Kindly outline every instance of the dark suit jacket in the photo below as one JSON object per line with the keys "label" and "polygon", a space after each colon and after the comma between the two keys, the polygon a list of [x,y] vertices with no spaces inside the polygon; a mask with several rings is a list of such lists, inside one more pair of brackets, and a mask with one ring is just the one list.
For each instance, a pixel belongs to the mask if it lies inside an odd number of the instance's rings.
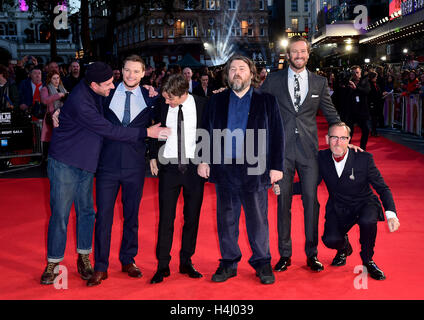
{"label": "dark suit jacket", "polygon": [[296,138],[295,129],[297,126],[299,133],[299,137],[305,152],[305,157],[309,159],[317,157],[318,149],[318,140],[317,133],[316,116],[318,109],[321,109],[328,123],[331,124],[340,121],[339,115],[333,105],[329,94],[327,80],[326,78],[317,75],[308,71],[308,92],[306,97],[300,107],[298,113],[296,112],[288,90],[288,68],[268,75],[261,88],[262,92],[267,92],[273,95],[277,98],[278,103],[284,124],[286,150],[285,148],[285,157],[294,160],[296,147]]}
{"label": "dark suit jacket", "polygon": [[[348,157],[342,174],[340,178],[338,177],[330,149],[319,151],[318,159],[320,172],[320,178],[324,180],[328,190],[329,196],[326,206],[326,214],[348,207],[353,208],[359,207],[367,203],[375,203],[380,209],[379,219],[383,222],[384,216],[380,202],[377,197],[373,192],[370,186],[374,188],[379,195],[385,210],[396,212],[395,206],[391,191],[385,182],[379,171],[375,165],[372,155],[366,152],[359,152],[349,151]],[[353,169],[353,179],[351,179]]]}
{"label": "dark suit jacket", "polygon": [[[27,78],[20,83],[18,88],[19,92],[20,99],[19,104],[26,104],[29,108],[32,104],[33,98],[33,93],[32,89],[31,80],[30,78]],[[44,82],[43,85],[44,87]]]}
{"label": "dark suit jacket", "polygon": [[[125,143],[118,141],[104,138],[99,160],[98,171],[107,170],[107,171],[118,170],[122,168],[127,168],[145,170],[145,164],[146,144],[144,140],[140,140],[135,143]],[[146,128],[152,125],[152,123],[154,112],[154,105],[157,100],[158,96],[151,98],[147,89],[141,87],[142,94],[146,103],[147,107],[140,112],[131,122],[128,127],[135,128]],[[122,126],[122,123],[115,114],[109,107],[115,92],[114,89],[105,100],[103,105],[104,117],[114,125],[118,126]]]}
{"label": "dark suit jacket", "polygon": [[202,86],[200,84],[193,89],[193,94],[196,95],[205,97],[209,97],[213,94],[212,91],[213,91],[212,87],[208,86],[207,91],[207,92],[206,96]]}
{"label": "dark suit jacket", "polygon": [[[253,192],[270,186],[270,180],[269,173],[270,169],[283,171],[284,147],[285,146],[283,123],[275,97],[269,94],[262,92],[258,89],[254,89],[252,94],[249,115],[246,129],[254,129],[254,143],[253,148],[255,157],[260,156],[266,156],[266,163],[265,173],[258,175],[247,175],[248,168],[256,168],[259,164],[249,164],[246,155],[247,147],[244,148],[244,162],[242,171],[245,175],[242,185],[244,190],[248,192]],[[215,94],[211,97],[206,108],[203,121],[203,128],[209,132],[210,138],[210,173],[209,182],[226,185],[226,181],[225,177],[229,166],[224,163],[224,139],[219,139],[222,141],[215,141],[213,131],[215,129],[223,130],[227,128],[228,114],[230,94],[230,90],[228,89],[220,93]],[[266,129],[266,145],[258,145],[259,137],[259,129]],[[221,158],[219,163],[213,163],[214,155],[214,150],[218,145],[220,149]]]}
{"label": "dark suit jacket", "polygon": [[[165,103],[165,101],[162,97],[158,102],[155,112],[154,121],[156,123],[161,123],[161,127],[166,127],[166,122],[168,113],[169,105]],[[202,122],[203,114],[207,101],[207,99],[201,96],[193,95],[195,101],[196,107],[197,128],[201,128]],[[150,159],[158,159],[159,153],[158,155],[160,149],[162,145],[164,145],[166,141],[160,141],[156,139],[152,139],[151,144],[152,147],[150,151]],[[158,162],[158,166],[160,166],[160,162]]]}

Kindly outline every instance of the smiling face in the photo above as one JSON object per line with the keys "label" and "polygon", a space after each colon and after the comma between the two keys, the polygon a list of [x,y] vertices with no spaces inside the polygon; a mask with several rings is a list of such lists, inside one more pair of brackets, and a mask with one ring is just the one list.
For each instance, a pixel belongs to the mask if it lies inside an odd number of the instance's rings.
{"label": "smiling face", "polygon": [[56,74],[51,77],[51,82],[54,87],[58,88],[60,83],[60,78],[59,74]]}
{"label": "smiling face", "polygon": [[141,80],[144,76],[144,67],[140,62],[132,61],[126,61],[126,62],[122,70],[123,80],[125,87],[130,90],[136,88],[139,84]]}
{"label": "smiling face", "polygon": [[296,73],[303,71],[308,61],[309,57],[308,47],[306,42],[302,41],[298,41],[291,44],[289,53],[288,51],[287,53],[290,64],[290,66]]}

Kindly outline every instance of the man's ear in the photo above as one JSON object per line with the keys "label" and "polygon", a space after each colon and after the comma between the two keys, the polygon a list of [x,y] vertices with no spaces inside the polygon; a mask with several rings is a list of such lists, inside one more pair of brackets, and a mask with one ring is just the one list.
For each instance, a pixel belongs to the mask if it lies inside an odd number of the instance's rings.
{"label": "man's ear", "polygon": [[329,137],[327,133],[325,136],[326,143],[329,145]]}

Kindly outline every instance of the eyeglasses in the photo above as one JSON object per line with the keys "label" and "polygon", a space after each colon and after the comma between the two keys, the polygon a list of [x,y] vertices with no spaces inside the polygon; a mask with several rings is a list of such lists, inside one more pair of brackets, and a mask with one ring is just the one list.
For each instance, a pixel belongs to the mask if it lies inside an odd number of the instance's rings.
{"label": "eyeglasses", "polygon": [[343,142],[347,142],[349,139],[349,137],[345,136],[337,137],[339,136],[329,136],[329,139],[334,142],[341,140],[339,141]]}

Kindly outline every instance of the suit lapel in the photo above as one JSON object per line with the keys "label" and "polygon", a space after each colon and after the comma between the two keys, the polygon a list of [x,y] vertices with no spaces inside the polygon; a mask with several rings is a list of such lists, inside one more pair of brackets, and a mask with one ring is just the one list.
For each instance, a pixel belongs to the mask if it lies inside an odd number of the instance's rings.
{"label": "suit lapel", "polygon": [[312,87],[314,83],[313,78],[313,74],[308,70],[307,69],[308,79],[308,91],[306,96],[303,102],[299,107],[299,112],[300,112],[303,106],[303,105],[308,103],[310,98],[311,98]]}
{"label": "suit lapel", "polygon": [[344,180],[346,179],[350,179],[350,176],[353,174],[354,177],[354,172],[352,172],[353,168],[354,158],[354,152],[353,150],[349,150],[348,155],[348,159],[347,157],[346,161],[342,174],[340,178]]}

